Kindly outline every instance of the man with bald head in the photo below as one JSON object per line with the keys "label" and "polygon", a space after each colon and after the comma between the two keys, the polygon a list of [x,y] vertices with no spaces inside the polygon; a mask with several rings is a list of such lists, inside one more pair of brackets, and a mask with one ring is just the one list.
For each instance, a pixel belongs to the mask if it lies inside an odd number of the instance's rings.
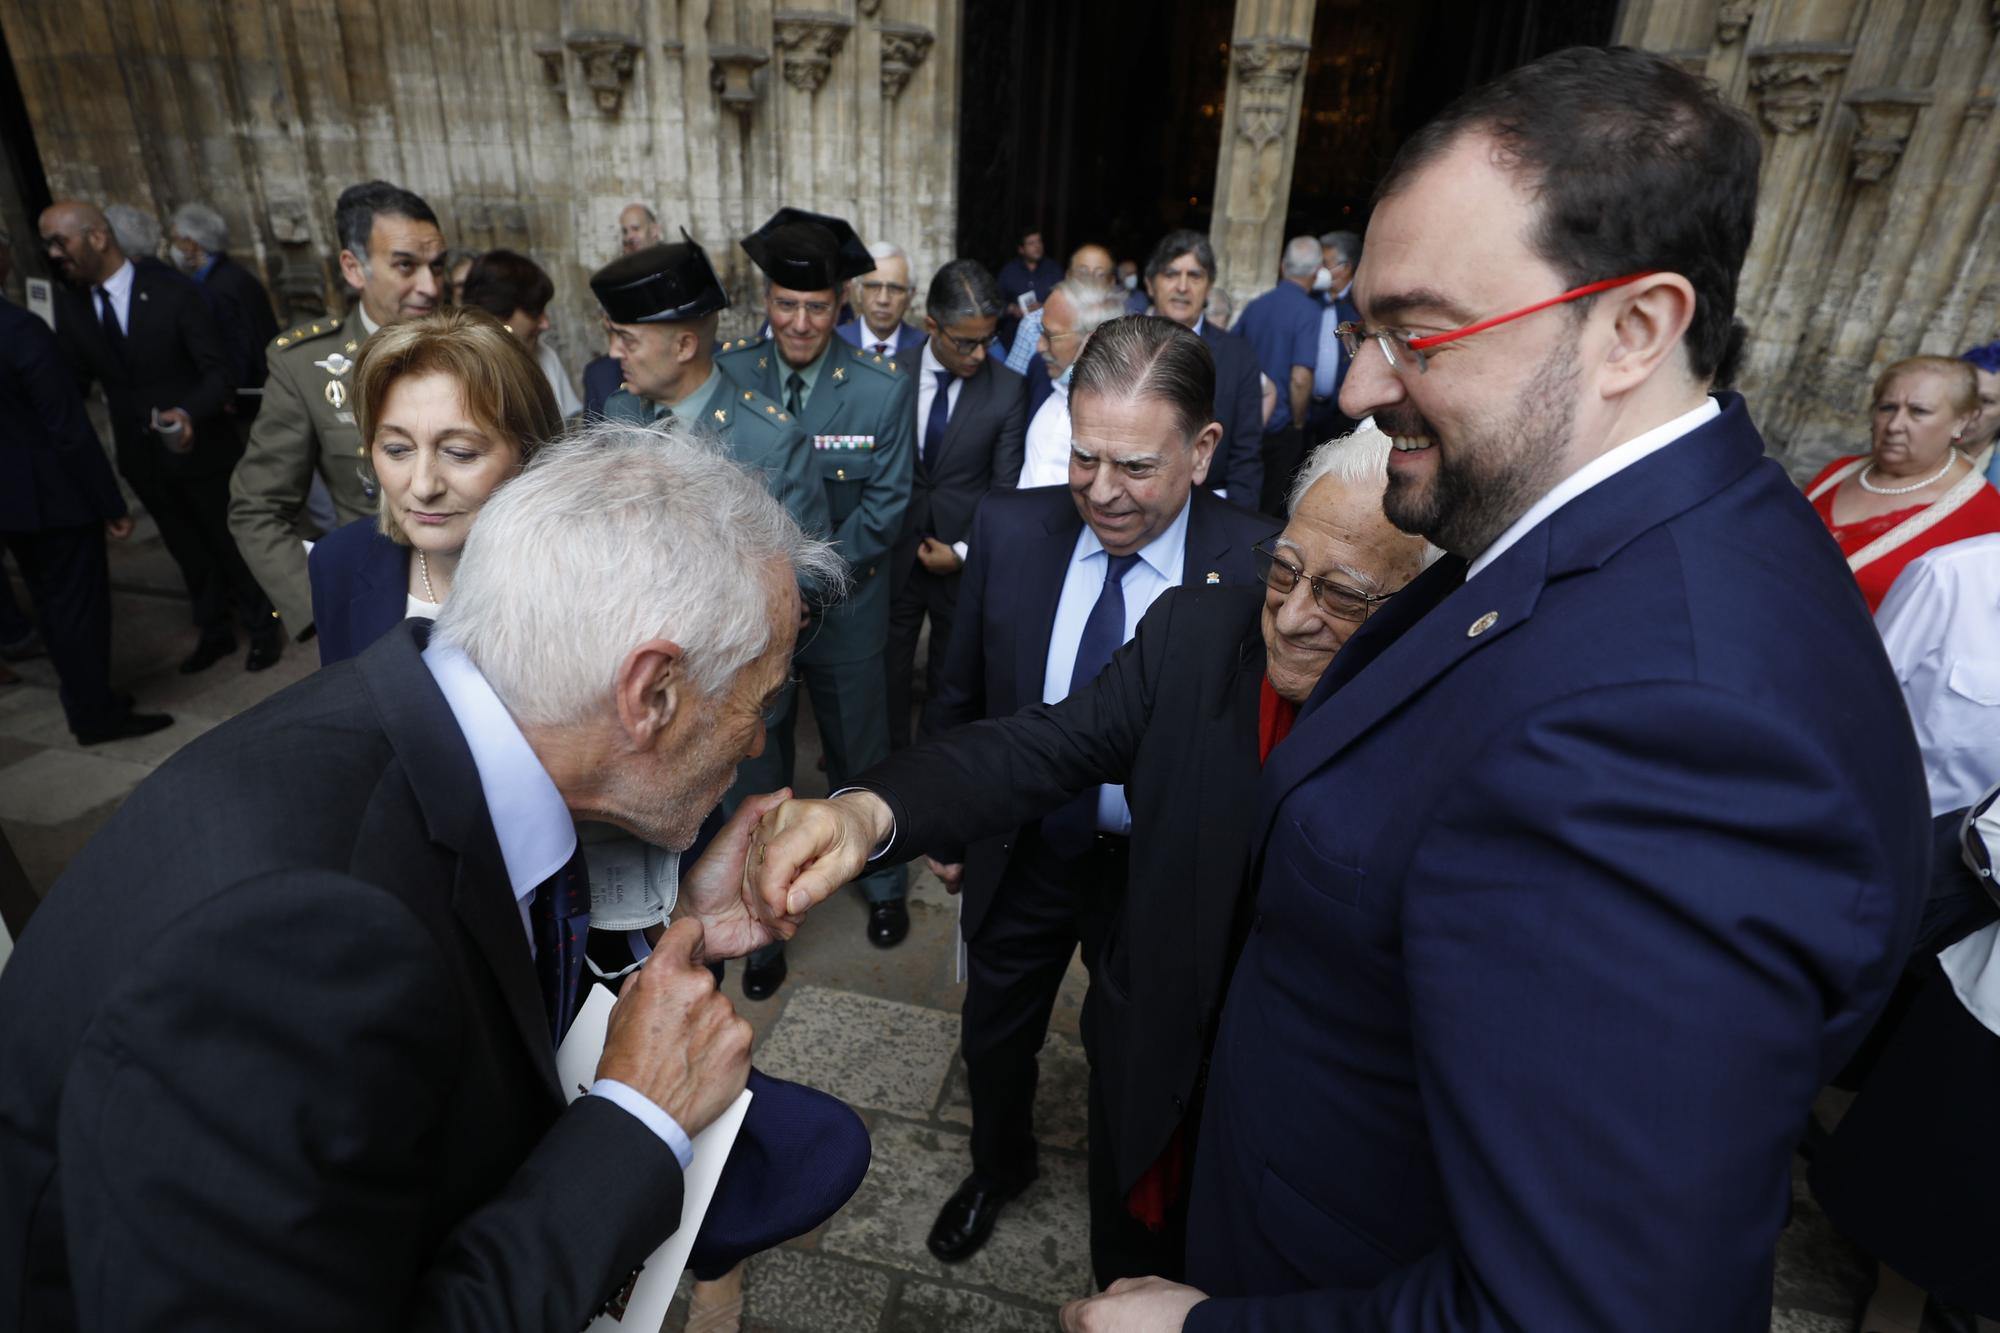
{"label": "man with bald head", "polygon": [[118,469],[154,521],[187,586],[199,640],[180,666],[184,675],[199,671],[235,650],[238,623],[252,641],[246,669],[259,671],[279,658],[278,632],[269,603],[241,557],[228,526],[229,478],[244,446],[223,413],[235,390],[233,361],[201,291],[190,279],[158,262],[138,266],[124,253],[102,211],[88,203],[63,200],[41,213],[39,232],[46,256],[59,278],[55,327],[64,355],[81,382],[99,382],[109,403]]}
{"label": "man with bald head", "polygon": [[619,213],[618,224],[621,254],[630,254],[662,242],[662,231],[656,215],[648,205],[633,201]]}

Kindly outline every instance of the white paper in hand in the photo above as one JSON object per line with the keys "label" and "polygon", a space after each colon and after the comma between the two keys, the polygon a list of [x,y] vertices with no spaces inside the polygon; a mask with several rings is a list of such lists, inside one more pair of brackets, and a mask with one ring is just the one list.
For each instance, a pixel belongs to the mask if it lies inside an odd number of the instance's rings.
{"label": "white paper in hand", "polygon": [[[645,1263],[632,1285],[613,1304],[613,1311],[600,1316],[588,1326],[588,1333],[625,1333],[631,1329],[654,1333],[661,1327],[753,1094],[747,1088],[714,1122],[692,1139],[693,1159],[684,1175],[682,1215],[676,1231]],[[557,1053],[558,1076],[569,1102],[587,1093],[602,1053],[614,997],[606,987],[594,985]]]}

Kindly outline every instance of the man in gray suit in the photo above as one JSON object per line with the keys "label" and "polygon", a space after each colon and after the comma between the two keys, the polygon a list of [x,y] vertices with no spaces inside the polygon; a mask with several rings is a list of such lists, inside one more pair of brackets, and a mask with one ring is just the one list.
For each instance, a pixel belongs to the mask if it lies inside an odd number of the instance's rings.
{"label": "man in gray suit", "polygon": [[927,293],[926,340],[920,357],[916,417],[917,461],[903,533],[892,559],[893,581],[886,663],[892,748],[908,746],[912,727],[910,692],[918,637],[927,616],[931,627],[926,698],[936,698],[974,511],[988,490],[1015,488],[1023,460],[1027,410],[1025,380],[988,355],[987,347],[1006,302],[990,273],[974,260],[953,260],[937,272]]}

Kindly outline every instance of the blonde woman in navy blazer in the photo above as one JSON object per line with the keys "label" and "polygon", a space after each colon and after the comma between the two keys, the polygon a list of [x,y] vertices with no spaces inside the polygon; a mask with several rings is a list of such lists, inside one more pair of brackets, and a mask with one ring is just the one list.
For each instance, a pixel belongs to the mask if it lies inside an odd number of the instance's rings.
{"label": "blonde woman in navy blazer", "polygon": [[354,656],[407,617],[437,614],[476,512],[498,487],[525,467],[539,446],[559,434],[563,423],[546,375],[500,321],[477,309],[458,307],[378,331],[362,347],[351,384],[361,435],[382,494],[380,515],[355,521],[327,535],[310,553],[309,571],[322,666]]}

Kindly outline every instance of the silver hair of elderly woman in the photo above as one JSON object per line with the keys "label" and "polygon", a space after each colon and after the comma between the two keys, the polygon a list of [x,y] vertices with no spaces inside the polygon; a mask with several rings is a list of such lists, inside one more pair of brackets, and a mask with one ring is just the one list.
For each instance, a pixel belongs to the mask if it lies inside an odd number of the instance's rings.
{"label": "silver hair of elderly woman", "polygon": [[[618,668],[635,647],[657,638],[679,645],[696,686],[712,697],[769,646],[773,589],[797,581],[830,598],[846,588],[846,565],[832,545],[807,536],[772,496],[759,475],[731,461],[717,442],[672,419],[653,426],[608,422],[588,426],[541,451],[528,469],[493,495],[474,524],[432,639],[465,651],[513,714],[526,725],[574,725],[609,705]],[[772,579],[777,563],[787,570],[782,582]]]}

